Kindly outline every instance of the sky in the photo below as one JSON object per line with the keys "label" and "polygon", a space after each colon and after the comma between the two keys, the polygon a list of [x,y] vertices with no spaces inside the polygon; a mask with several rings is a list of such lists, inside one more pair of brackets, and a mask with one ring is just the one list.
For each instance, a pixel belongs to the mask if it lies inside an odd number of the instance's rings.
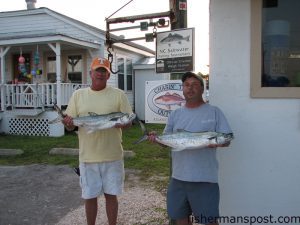
{"label": "sky", "polygon": [[[45,7],[75,19],[96,27],[105,31],[106,29],[106,24],[105,19],[129,2],[131,0],[110,0],[106,1],[102,0],[37,0],[36,4],[36,8]],[[209,0],[187,0],[188,24],[188,28],[195,28],[195,72],[200,72],[204,74],[208,74],[209,56]],[[111,17],[112,18],[162,12],[169,11],[169,0],[134,0]],[[0,0],[0,12],[6,11],[23,10],[27,8],[25,0]],[[129,31],[124,31],[125,38],[140,37],[145,35],[141,34],[138,29]],[[155,43],[138,42],[142,44],[154,50],[155,50]],[[165,29],[158,29],[157,32],[167,31]],[[131,24],[127,24],[124,26],[132,26]]]}

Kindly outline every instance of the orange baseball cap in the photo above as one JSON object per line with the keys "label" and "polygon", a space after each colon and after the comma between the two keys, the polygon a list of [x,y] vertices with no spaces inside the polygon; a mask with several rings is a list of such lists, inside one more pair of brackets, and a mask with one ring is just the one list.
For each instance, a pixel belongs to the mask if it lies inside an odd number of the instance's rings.
{"label": "orange baseball cap", "polygon": [[95,58],[92,60],[91,67],[92,70],[95,70],[102,67],[103,69],[104,67],[107,71],[111,72],[110,69],[110,63],[107,59],[98,57],[96,58]]}

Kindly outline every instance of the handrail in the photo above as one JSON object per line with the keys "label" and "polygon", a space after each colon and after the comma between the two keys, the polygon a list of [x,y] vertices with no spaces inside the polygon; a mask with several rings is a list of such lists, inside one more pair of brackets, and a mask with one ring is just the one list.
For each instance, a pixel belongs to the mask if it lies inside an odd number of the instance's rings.
{"label": "handrail", "polygon": [[[3,111],[9,108],[13,109],[16,108],[37,108],[52,107],[55,102],[57,102],[57,83],[41,83],[39,84],[6,84],[2,85],[4,96],[4,107]],[[66,83],[61,83],[61,94],[60,99],[62,105],[67,105],[70,98],[73,92],[77,89],[90,86],[86,84]]]}

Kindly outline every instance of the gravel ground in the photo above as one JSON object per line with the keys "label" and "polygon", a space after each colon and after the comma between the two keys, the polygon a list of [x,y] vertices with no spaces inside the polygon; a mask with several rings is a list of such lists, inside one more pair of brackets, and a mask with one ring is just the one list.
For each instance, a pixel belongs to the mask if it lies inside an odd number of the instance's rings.
{"label": "gravel ground", "polygon": [[[27,166],[0,166],[0,225],[81,225],[86,224],[85,219],[84,206],[81,197],[81,191],[78,182],[78,177],[69,166],[35,165]],[[153,189],[151,182],[141,182],[137,172],[130,170],[126,170],[126,174],[125,189],[123,194],[119,196],[119,208],[118,225],[167,225],[168,221],[166,213],[166,209],[165,195]],[[104,197],[99,197],[99,210],[97,220],[97,225],[107,225],[104,203]]]}
{"label": "gravel ground", "polygon": [[[164,195],[154,190],[153,187],[149,186],[152,183],[146,182],[141,182],[138,175],[136,171],[130,170],[126,170],[126,179],[125,184],[124,193],[118,197],[119,203],[118,225],[168,225],[168,221],[166,211],[166,200]],[[70,212],[55,225],[80,225],[85,224],[85,216],[84,207],[83,205],[78,208]],[[100,197],[98,200],[98,208],[97,225],[108,225],[106,215],[105,208],[105,204],[104,197]],[[153,178],[156,180],[159,178]]]}
{"label": "gravel ground", "polygon": [[[159,193],[150,189],[138,187],[132,187],[134,188],[127,189],[124,194],[119,197],[119,210],[118,225],[143,225],[141,224],[149,225],[168,224],[165,213],[165,200],[163,196]],[[80,225],[85,224],[85,220],[84,207],[82,206],[72,211],[59,221],[56,225]],[[105,212],[105,207],[103,198],[99,198],[99,207],[97,220],[97,224],[102,225],[108,225]]]}

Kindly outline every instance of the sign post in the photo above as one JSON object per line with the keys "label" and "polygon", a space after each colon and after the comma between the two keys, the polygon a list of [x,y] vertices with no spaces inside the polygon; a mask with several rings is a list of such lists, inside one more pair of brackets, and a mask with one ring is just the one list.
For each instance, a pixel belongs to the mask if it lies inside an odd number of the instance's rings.
{"label": "sign post", "polygon": [[[170,11],[173,12],[173,18],[171,18],[171,30],[174,30],[183,28],[187,28],[187,0],[169,0]],[[170,175],[171,177],[172,169],[172,160],[170,156]],[[175,221],[170,219],[169,222],[170,225],[175,225]]]}

